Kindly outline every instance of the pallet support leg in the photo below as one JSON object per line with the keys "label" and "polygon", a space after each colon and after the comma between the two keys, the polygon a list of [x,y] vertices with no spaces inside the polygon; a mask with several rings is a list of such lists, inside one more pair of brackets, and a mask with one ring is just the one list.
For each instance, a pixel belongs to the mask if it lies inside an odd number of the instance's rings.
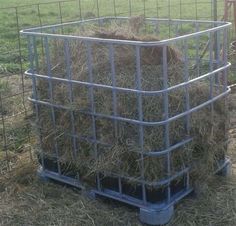
{"label": "pallet support leg", "polygon": [[230,161],[225,165],[224,169],[223,167],[220,173],[220,175],[227,177],[231,176],[232,174],[232,162]]}
{"label": "pallet support leg", "polygon": [[223,164],[221,168],[220,166],[220,169],[215,173],[218,175],[228,177],[232,175],[232,163],[230,159],[228,158],[226,158],[224,163]]}
{"label": "pallet support leg", "polygon": [[162,225],[168,223],[171,219],[174,213],[174,206],[172,205],[168,207],[161,210],[153,210],[142,208],[140,208],[140,221],[147,224],[152,225]]}
{"label": "pallet support leg", "polygon": [[39,167],[37,171],[37,175],[40,180],[44,182],[47,182],[51,180],[45,175],[45,174],[42,168],[43,167]]}

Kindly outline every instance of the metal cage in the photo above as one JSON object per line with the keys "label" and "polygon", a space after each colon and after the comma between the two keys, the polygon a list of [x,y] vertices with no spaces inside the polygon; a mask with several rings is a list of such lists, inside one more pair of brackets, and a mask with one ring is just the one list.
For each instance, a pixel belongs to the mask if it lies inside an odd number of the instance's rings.
{"label": "metal cage", "polygon": [[[140,215],[141,221],[151,224],[162,224],[168,222],[173,213],[173,205],[192,191],[191,181],[189,176],[191,165],[184,165],[173,173],[171,158],[176,151],[180,152],[195,139],[190,134],[191,126],[190,116],[206,108],[212,109],[215,103],[220,100],[224,101],[230,90],[227,85],[227,71],[230,65],[227,61],[227,32],[230,23],[220,22],[146,18],[143,30],[146,34],[154,34],[160,37],[160,41],[145,41],[112,39],[97,37],[87,37],[76,33],[92,26],[106,28],[115,22],[119,25],[127,22],[130,18],[122,17],[117,18],[105,17],[23,30],[21,32],[28,40],[30,68],[25,75],[32,77],[33,94],[30,100],[34,105],[39,142],[41,146],[39,153],[41,165],[41,175],[79,187],[83,188],[83,179],[78,175],[74,175],[65,171],[61,161],[60,151],[56,135],[52,136],[53,160],[45,158],[44,147],[42,149],[43,136],[42,129],[44,125],[40,124],[40,114],[41,108],[46,108],[51,116],[52,130],[57,128],[57,111],[65,111],[69,113],[70,128],[64,139],[70,139],[72,150],[68,150],[75,160],[81,150],[80,141],[86,142],[90,145],[93,157],[98,158],[101,147],[110,149],[109,139],[104,141],[101,137],[102,131],[97,131],[97,120],[108,120],[112,128],[111,133],[117,134],[117,127],[120,122],[136,128],[137,133],[130,136],[136,137],[139,148],[137,153],[140,165],[140,173],[138,177],[111,172],[96,171],[96,183],[92,189],[93,193],[121,201],[140,208]],[[117,52],[123,45],[132,50],[132,59],[134,67],[134,82],[132,86],[117,84]],[[147,78],[143,78],[144,68],[142,61],[144,50],[158,48],[160,60],[157,64],[160,69],[157,75],[160,79],[161,83],[160,87],[154,86],[148,89],[142,87]],[[103,76],[109,76],[107,84],[97,80],[93,55],[93,45],[102,45],[108,56],[106,68],[110,71]],[[84,80],[73,74],[72,61],[77,61],[72,55],[72,45],[79,42],[83,44],[85,53],[86,72],[88,77]],[[182,67],[182,78],[174,84],[169,81],[169,46],[177,48],[180,53],[180,59]],[[147,181],[144,171],[146,158],[162,160],[165,168],[165,176],[155,181]],[[149,128],[153,129],[162,127],[162,145],[153,149],[146,150],[145,141],[145,130]],[[137,113],[135,117],[119,112],[119,94],[130,96],[137,106]],[[146,117],[143,105],[146,98],[159,98],[162,115],[155,115],[151,118]],[[204,84],[209,88],[209,94],[201,101],[193,106],[191,102],[190,89],[199,83]],[[76,129],[75,116],[75,111],[87,117],[91,127],[91,133],[87,135],[78,133]],[[86,109],[76,109],[73,96],[76,89],[86,89],[88,100],[90,104]],[[110,111],[106,112],[95,103],[97,91],[102,92],[109,92],[111,96],[111,102]],[[170,112],[170,95],[174,95],[177,90],[183,90],[182,111]],[[63,94],[68,98],[67,103],[54,101],[54,82],[65,85],[67,91]],[[184,130],[184,136],[173,142],[170,131],[171,124],[176,122],[181,119]],[[63,65],[64,69],[55,72],[55,66],[52,62],[54,46],[57,41],[63,44],[55,51],[60,51],[57,56],[64,59]],[[44,98],[38,94],[38,80],[44,81],[48,88]],[[224,157],[219,162],[218,170],[223,168],[230,162]],[[135,190],[128,182],[136,183]],[[39,70],[43,66],[46,70]],[[80,48],[74,50],[80,52]]]}

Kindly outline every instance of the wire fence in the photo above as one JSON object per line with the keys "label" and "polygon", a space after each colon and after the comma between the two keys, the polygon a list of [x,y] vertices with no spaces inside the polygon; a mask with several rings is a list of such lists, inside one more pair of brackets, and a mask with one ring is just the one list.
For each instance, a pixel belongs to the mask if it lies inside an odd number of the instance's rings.
{"label": "wire fence", "polygon": [[210,20],[223,19],[224,13],[224,1],[206,0],[196,1],[190,0],[88,0],[68,0],[66,1],[60,1],[26,5],[22,5],[14,7],[0,8],[0,106],[0,174],[12,168],[20,153],[27,153],[27,158],[32,159],[32,148],[35,142],[32,134],[30,122],[33,117],[33,111],[27,99],[31,94],[31,80],[23,75],[28,65],[27,46],[27,42],[20,36],[19,32],[21,29],[49,24],[61,23],[93,17],[112,16],[128,16],[143,15],[149,17],[190,19],[199,20],[199,19]]}

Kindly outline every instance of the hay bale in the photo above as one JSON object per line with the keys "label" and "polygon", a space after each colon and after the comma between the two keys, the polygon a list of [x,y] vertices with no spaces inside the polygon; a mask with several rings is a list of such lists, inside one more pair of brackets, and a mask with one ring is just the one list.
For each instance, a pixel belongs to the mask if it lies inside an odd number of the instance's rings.
{"label": "hay bale", "polygon": [[[68,91],[68,84],[52,81],[54,103],[65,105],[71,110],[56,110],[56,131],[50,117],[50,108],[40,106],[39,123],[42,127],[41,131],[43,139],[42,149],[50,158],[55,150],[54,140],[56,140],[61,162],[67,165],[85,179],[93,176],[95,172],[100,171],[105,175],[112,172],[135,178],[140,178],[141,163],[139,137],[139,128],[135,125],[119,121],[115,123],[107,119],[100,119],[96,120],[97,139],[102,143],[107,143],[103,146],[98,145],[98,157],[94,156],[94,144],[86,141],[78,141],[78,155],[75,159],[72,152],[73,146],[71,139],[67,135],[71,133],[71,111],[74,115],[76,132],[79,136],[92,137],[92,117],[80,111],[86,112],[91,111],[91,104],[89,98],[89,88],[81,85],[73,86],[73,103],[70,102]],[[191,129],[190,134],[186,133],[184,117],[170,123],[170,144],[173,145],[189,136],[194,137],[194,141],[179,150],[174,151],[171,156],[172,174],[187,166],[193,167],[191,175],[194,182],[199,181],[206,177],[206,173],[214,171],[220,159],[224,158],[227,149],[226,142],[225,126],[228,122],[224,99],[214,103],[214,107],[207,107],[192,114],[190,119]],[[141,48],[140,62],[142,69],[142,90],[163,90],[162,65],[162,47],[156,46]],[[114,56],[116,75],[116,86],[136,89],[136,69],[135,48],[127,45],[114,45]],[[93,82],[99,84],[114,85],[111,76],[110,60],[108,47],[104,44],[92,43],[91,47]],[[71,63],[70,67],[73,80],[89,81],[87,62],[87,51],[85,43],[80,40],[70,44]],[[90,36],[108,39],[116,39],[142,41],[149,41],[160,40],[156,36],[142,36],[132,31],[140,32],[139,28],[131,29],[126,27],[122,28],[106,30],[96,28],[93,32],[89,31]],[[181,54],[176,48],[168,45],[167,50],[168,76],[168,85],[172,86],[184,81],[183,75],[184,67]],[[132,93],[116,92],[117,104],[116,112],[119,116],[138,120],[137,95]],[[164,113],[163,109],[164,97],[160,96],[143,96],[143,106],[144,121],[159,121],[164,119]],[[167,176],[164,157],[157,158],[145,157],[144,162],[144,172],[145,180],[150,182],[157,181]],[[164,126],[152,127],[144,127],[144,148],[146,152],[156,150],[164,150]],[[52,76],[67,78],[64,54],[64,43],[60,41],[54,41],[52,54]],[[94,88],[94,101],[96,112],[109,115],[113,115],[112,91]],[[205,81],[201,81],[189,86],[190,106],[196,106],[209,99],[209,83]],[[174,116],[186,110],[184,105],[185,89],[181,88],[169,93],[169,108],[170,116]],[[39,79],[38,88],[38,93],[41,100],[50,101],[48,95],[48,81]],[[213,95],[217,94],[219,87],[214,87]],[[190,77],[197,73],[192,68]],[[42,68],[42,73],[46,73],[46,68]]]}

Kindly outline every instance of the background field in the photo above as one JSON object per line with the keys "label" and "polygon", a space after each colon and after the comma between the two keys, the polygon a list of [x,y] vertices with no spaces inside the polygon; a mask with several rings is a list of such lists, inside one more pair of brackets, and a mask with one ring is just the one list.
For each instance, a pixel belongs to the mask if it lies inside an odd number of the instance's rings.
{"label": "background field", "polygon": [[[213,19],[214,15],[212,4],[212,0],[200,1],[186,0],[188,1],[176,0],[167,1],[165,0],[129,0],[118,0],[114,1],[108,0],[101,0],[97,1],[91,0],[74,0],[67,2],[57,2],[53,1],[49,4],[48,1],[31,1],[27,0],[21,1],[8,1],[0,0],[0,49],[1,54],[0,59],[0,74],[7,73],[20,73],[19,57],[16,51],[19,46],[18,39],[18,30],[29,27],[58,23],[84,18],[88,12],[92,13],[96,16],[113,15],[127,16],[130,15],[139,15],[144,14],[147,16],[158,16],[164,18],[180,18],[203,19]],[[26,44],[22,41],[22,58],[24,69],[27,61]],[[223,1],[219,1],[217,14],[220,19],[223,13]],[[1,9],[3,7],[19,6],[16,8]],[[31,4],[26,7],[25,4]]]}

